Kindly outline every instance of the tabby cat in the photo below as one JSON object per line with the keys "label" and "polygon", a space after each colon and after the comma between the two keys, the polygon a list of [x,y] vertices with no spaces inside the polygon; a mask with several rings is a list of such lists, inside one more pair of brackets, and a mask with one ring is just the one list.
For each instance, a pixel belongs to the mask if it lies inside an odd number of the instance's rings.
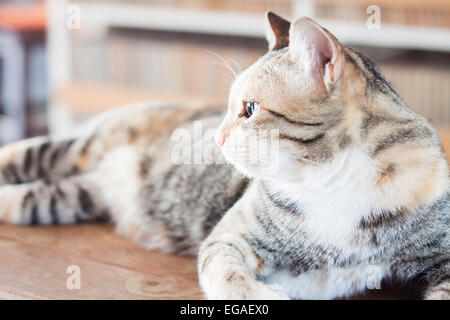
{"label": "tabby cat", "polygon": [[[332,34],[308,18],[300,18],[291,23],[272,13],[267,13],[268,52],[235,79],[230,91],[228,109],[223,117],[222,109],[209,106],[135,105],[108,112],[94,119],[79,131],[63,137],[39,137],[4,146],[0,150],[1,180],[1,221],[18,224],[58,224],[107,219],[115,222],[118,232],[149,248],[198,256],[199,283],[208,299],[329,299],[348,296],[364,291],[368,285],[368,270],[375,270],[380,279],[396,279],[422,284],[425,299],[450,299],[449,227],[450,209],[448,166],[436,129],[424,118],[411,111],[373,63],[358,51],[340,44]],[[197,156],[202,153],[215,161],[186,162],[174,160],[180,145],[179,137],[184,137],[185,154]],[[267,142],[276,147],[260,153],[256,148]],[[219,126],[214,140],[206,133]],[[195,130],[195,124],[203,126],[201,131]]]}

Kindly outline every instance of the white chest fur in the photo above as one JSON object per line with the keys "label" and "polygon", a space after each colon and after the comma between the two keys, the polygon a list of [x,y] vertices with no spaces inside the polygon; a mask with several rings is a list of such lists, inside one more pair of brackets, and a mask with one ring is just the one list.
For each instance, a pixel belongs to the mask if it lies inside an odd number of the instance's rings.
{"label": "white chest fur", "polygon": [[[271,191],[276,191],[278,196],[282,195],[291,203],[298,203],[299,209],[304,215],[304,221],[302,225],[311,236],[310,241],[340,248],[343,254],[351,254],[370,255],[371,249],[359,245],[353,240],[361,218],[377,208],[377,198],[375,188],[377,172],[375,164],[366,154],[358,150],[352,149],[344,152],[329,163],[317,167],[304,169],[303,178],[300,183],[283,184],[271,183]],[[294,276],[287,270],[273,272],[268,278],[268,282],[281,285],[291,298],[312,299],[329,299],[337,297],[348,296],[364,290],[379,287],[379,282],[388,272],[388,266],[382,265],[361,265],[348,269],[338,268],[310,271]]]}
{"label": "white chest fur", "polygon": [[352,149],[346,151],[339,155],[331,162],[320,166],[307,168],[302,172],[303,178],[301,182],[288,184],[284,183],[271,182],[271,190],[292,203],[298,203],[300,211],[304,212],[304,227],[315,237],[314,241],[318,241],[325,244],[333,244],[345,249],[345,245],[353,235],[361,218],[371,212],[376,206],[377,201],[375,192],[376,168],[371,159],[361,151]]}

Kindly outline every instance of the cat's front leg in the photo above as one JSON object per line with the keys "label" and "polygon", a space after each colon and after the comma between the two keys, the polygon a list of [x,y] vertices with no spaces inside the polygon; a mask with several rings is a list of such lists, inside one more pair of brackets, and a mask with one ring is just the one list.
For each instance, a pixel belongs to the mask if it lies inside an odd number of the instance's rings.
{"label": "cat's front leg", "polygon": [[200,284],[208,299],[216,299],[233,300],[237,299],[260,300],[270,300],[289,299],[286,293],[284,293],[281,287],[272,284],[268,285],[255,279],[255,270],[261,267],[261,263],[245,239],[238,234],[231,232],[222,232],[218,231],[211,234],[203,243],[200,250],[198,263]]}
{"label": "cat's front leg", "polygon": [[446,257],[439,258],[434,265],[430,269],[425,279],[428,281],[428,287],[425,292],[424,299],[429,300],[450,300],[450,263],[447,255]]}

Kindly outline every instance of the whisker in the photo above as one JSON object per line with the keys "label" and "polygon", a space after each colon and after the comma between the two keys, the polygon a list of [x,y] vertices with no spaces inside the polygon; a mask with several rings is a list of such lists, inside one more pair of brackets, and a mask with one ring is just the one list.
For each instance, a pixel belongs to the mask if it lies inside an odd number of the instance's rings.
{"label": "whisker", "polygon": [[[224,66],[230,70],[234,76],[235,79],[237,77],[237,73],[235,71],[228,62],[228,61],[218,54],[214,52],[207,50],[208,52],[216,57],[221,61],[222,61]],[[213,62],[213,64],[216,63],[217,65],[217,62]]]}
{"label": "whisker", "polygon": [[230,81],[232,83],[234,80],[234,78],[231,78],[228,73],[226,73],[223,71],[219,71],[222,76],[223,76],[224,80]]}
{"label": "whisker", "polygon": [[243,68],[242,67],[236,60],[232,59],[231,58],[231,62],[235,64],[234,65],[238,68],[238,75],[243,72]]}
{"label": "whisker", "polygon": [[298,158],[299,159],[306,162],[317,165],[318,164],[320,163],[317,162],[312,160],[299,156],[297,156]]}

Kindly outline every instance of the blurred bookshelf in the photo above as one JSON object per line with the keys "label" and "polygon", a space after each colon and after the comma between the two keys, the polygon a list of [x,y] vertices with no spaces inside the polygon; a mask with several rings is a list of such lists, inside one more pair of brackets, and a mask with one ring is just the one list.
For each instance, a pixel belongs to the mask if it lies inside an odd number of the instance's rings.
{"label": "blurred bookshelf", "polygon": [[[450,0],[429,0],[425,2],[417,0],[377,1],[381,9],[381,30],[367,29],[366,22],[369,14],[365,11],[372,1],[364,0],[191,0],[48,0],[49,79],[51,98],[49,113],[50,131],[55,132],[65,130],[87,116],[118,105],[150,99],[179,101],[194,99],[226,103],[228,89],[234,77],[224,64],[228,63],[236,72],[248,66],[267,50],[264,35],[264,11],[271,10],[287,17],[310,16],[334,33],[341,42],[359,49],[374,59],[411,107],[441,125],[450,126]],[[80,10],[81,28],[69,30],[66,26],[67,8],[73,4]],[[228,61],[224,63],[217,55]]]}
{"label": "blurred bookshelf", "polygon": [[42,134],[46,133],[47,127],[46,111],[47,107],[46,65],[46,48],[45,44],[46,16],[44,0],[25,0],[19,1],[5,0],[0,2],[0,145],[14,141],[29,136]]}

